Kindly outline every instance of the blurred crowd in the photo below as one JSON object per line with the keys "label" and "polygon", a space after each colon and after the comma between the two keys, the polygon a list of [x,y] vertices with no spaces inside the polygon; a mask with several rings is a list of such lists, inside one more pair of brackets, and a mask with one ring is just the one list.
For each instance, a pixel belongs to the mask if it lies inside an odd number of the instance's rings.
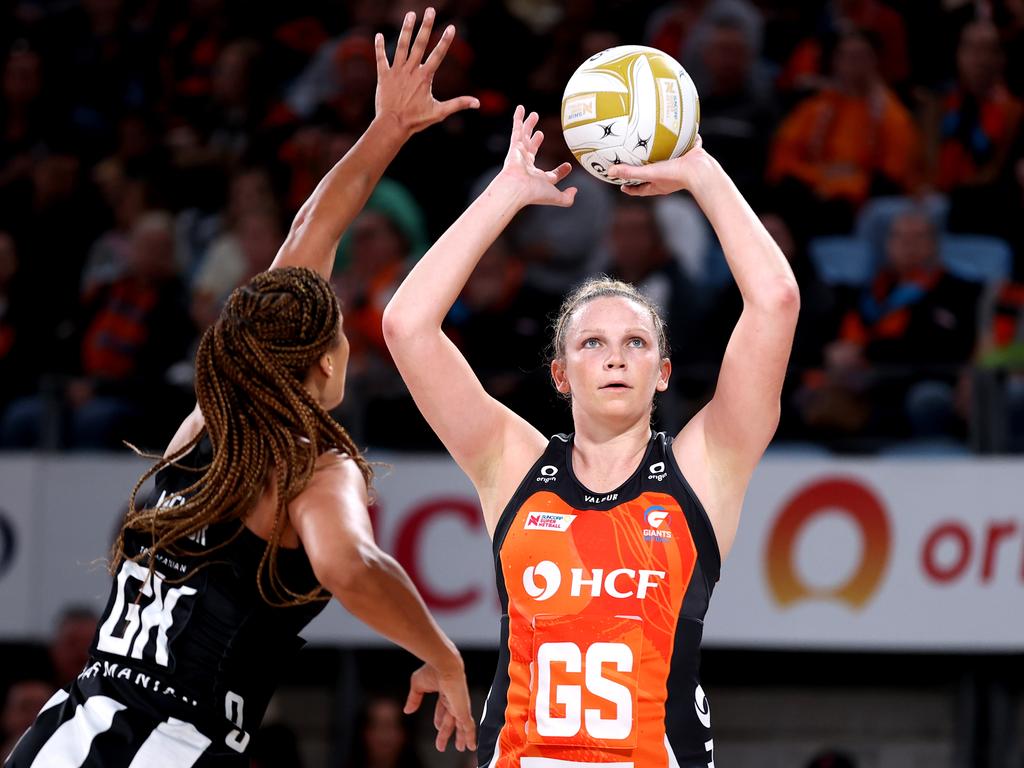
{"label": "blurred crowd", "polygon": [[[511,111],[518,102],[543,114],[540,166],[571,159],[559,133],[560,96],[566,80],[588,55],[613,45],[643,43],[669,52],[683,63],[699,88],[703,145],[722,163],[790,258],[802,288],[802,309],[778,440],[800,449],[990,451],[1024,450],[1024,0],[436,0],[440,21],[456,23],[459,34],[435,80],[436,96],[477,95],[481,110],[457,115],[410,140],[338,248],[334,277],[354,355],[341,417],[360,443],[401,450],[436,447],[391,364],[380,330],[381,312],[405,272],[493,175],[504,154]],[[193,403],[191,359],[197,339],[232,289],[269,265],[299,205],[372,119],[376,77],[372,35],[381,29],[392,46],[404,11],[426,7],[416,0],[245,2],[241,0],[13,0],[0,9],[0,448],[105,449],[129,441],[157,448]],[[487,253],[448,318],[448,330],[491,392],[548,433],[567,429],[569,414],[547,381],[548,318],[568,288],[598,270],[635,282],[665,309],[673,355],[673,382],[655,417],[675,426],[706,402],[741,303],[712,230],[687,194],[636,202],[577,168],[567,182],[580,188],[573,209],[529,209]]]}

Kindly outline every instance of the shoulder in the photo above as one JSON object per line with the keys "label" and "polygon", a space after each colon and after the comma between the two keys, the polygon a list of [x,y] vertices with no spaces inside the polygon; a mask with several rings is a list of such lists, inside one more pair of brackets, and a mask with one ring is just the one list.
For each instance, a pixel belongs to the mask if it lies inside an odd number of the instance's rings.
{"label": "shoulder", "polygon": [[369,497],[367,485],[357,463],[346,454],[331,451],[318,456],[312,476],[307,484],[287,505],[289,519],[299,533],[300,538],[309,534],[309,525],[315,525],[317,520],[334,519],[353,513],[364,515],[369,505]]}
{"label": "shoulder", "polygon": [[354,493],[360,496],[365,500],[368,496],[368,489],[366,481],[357,462],[348,454],[332,450],[320,455],[315,462],[313,474],[308,485],[300,496],[309,491],[318,492],[347,493]]}
{"label": "shoulder", "polygon": [[193,440],[205,426],[205,421],[198,403],[193,410],[180,425],[177,431],[164,452],[165,457],[171,456]]}

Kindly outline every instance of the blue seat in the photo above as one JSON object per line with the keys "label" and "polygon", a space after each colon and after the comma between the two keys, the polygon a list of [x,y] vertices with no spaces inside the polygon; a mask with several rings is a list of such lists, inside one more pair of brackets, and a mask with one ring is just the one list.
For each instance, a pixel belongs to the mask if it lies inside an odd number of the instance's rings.
{"label": "blue seat", "polygon": [[867,242],[857,237],[839,236],[813,238],[808,245],[808,254],[821,280],[827,284],[861,286],[868,284],[876,271],[876,260]]}
{"label": "blue seat", "polygon": [[940,241],[940,256],[947,269],[953,274],[966,280],[988,284],[999,282],[1008,279],[1012,270],[1013,257],[1012,250],[1008,243],[999,238],[979,235],[944,235]]}
{"label": "blue seat", "polygon": [[[1013,252],[1008,243],[999,238],[980,235],[947,235],[941,237],[939,243],[940,258],[949,271],[962,279],[987,284],[1000,282],[1010,277],[1013,264]],[[809,242],[808,252],[821,280],[830,285],[863,286],[869,284],[881,263],[867,241],[857,237],[840,236],[815,238]]]}

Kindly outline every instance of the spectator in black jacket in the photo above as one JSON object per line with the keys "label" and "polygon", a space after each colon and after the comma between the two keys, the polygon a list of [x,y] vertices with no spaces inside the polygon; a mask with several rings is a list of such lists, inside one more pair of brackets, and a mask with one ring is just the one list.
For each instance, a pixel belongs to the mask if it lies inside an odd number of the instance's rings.
{"label": "spectator in black jacket", "polygon": [[[804,416],[827,426],[851,429],[867,426],[878,434],[928,436],[948,435],[957,431],[954,390],[962,367],[970,361],[975,343],[980,288],[945,271],[939,259],[938,238],[931,219],[922,211],[912,210],[893,218],[886,245],[886,262],[843,319],[838,338],[824,349],[827,379],[808,402],[811,406]],[[828,406],[822,410],[822,393]]]}

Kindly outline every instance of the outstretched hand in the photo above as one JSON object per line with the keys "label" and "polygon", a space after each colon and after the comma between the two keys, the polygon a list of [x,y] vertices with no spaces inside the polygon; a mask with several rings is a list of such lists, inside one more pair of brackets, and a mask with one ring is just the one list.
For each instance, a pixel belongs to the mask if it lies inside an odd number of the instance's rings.
{"label": "outstretched hand", "polygon": [[699,134],[695,139],[692,147],[679,157],[638,166],[623,164],[612,165],[608,170],[608,177],[635,182],[621,187],[623,192],[632,196],[649,196],[666,194],[685,189],[692,189],[701,166],[709,163],[710,157],[703,149]]}
{"label": "outstretched hand", "polygon": [[525,109],[520,105],[515,110],[509,150],[500,175],[516,187],[523,205],[537,204],[567,207],[572,205],[577,191],[574,186],[561,191],[556,185],[567,177],[572,169],[571,164],[566,161],[550,172],[539,169],[535,166],[536,154],[544,140],[543,131],[534,131],[540,118],[535,111],[524,119]]}
{"label": "outstretched hand", "polygon": [[455,28],[451,24],[446,28],[437,44],[424,61],[423,57],[432,32],[435,15],[434,9],[428,7],[424,13],[423,21],[413,41],[412,35],[417,15],[413,12],[406,13],[392,62],[388,62],[383,35],[378,33],[374,39],[378,82],[375,98],[375,108],[377,116],[392,115],[410,135],[443,120],[455,112],[470,108],[479,108],[479,102],[475,97],[463,96],[440,102],[432,95],[432,81],[455,36]]}
{"label": "outstretched hand", "polygon": [[470,701],[464,672],[446,675],[430,664],[425,664],[412,674],[410,682],[410,689],[404,709],[405,714],[411,714],[418,709],[425,694],[437,692],[438,698],[435,707],[433,722],[438,731],[435,743],[438,752],[444,752],[452,735],[455,734],[455,746],[458,751],[477,749],[476,730],[470,707]]}

